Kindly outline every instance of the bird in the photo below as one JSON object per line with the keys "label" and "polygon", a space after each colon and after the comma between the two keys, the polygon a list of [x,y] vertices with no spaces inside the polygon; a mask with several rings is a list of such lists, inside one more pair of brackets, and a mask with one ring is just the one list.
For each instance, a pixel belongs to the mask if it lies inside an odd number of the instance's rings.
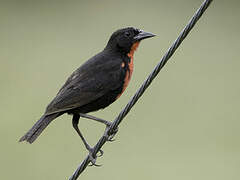
{"label": "bird", "polygon": [[[56,118],[66,113],[72,116],[72,125],[73,127],[80,137],[89,153],[91,154],[93,149],[87,142],[79,129],[78,125],[80,117],[91,119],[103,123],[109,127],[112,122],[87,114],[89,113],[107,107],[119,98],[125,90],[128,85],[132,75],[133,69],[133,59],[134,53],[138,47],[140,42],[145,39],[150,38],[155,36],[155,34],[132,27],[128,27],[117,30],[113,33],[107,43],[107,44],[103,50],[88,60],[71,74],[64,84],[60,89],[55,97],[47,106],[45,112],[41,117],[25,135],[20,138],[20,142],[25,141],[29,143],[33,143],[48,125]],[[93,156],[91,161],[94,166],[95,164],[95,159]],[[102,156],[103,152],[104,151],[100,151]]]}

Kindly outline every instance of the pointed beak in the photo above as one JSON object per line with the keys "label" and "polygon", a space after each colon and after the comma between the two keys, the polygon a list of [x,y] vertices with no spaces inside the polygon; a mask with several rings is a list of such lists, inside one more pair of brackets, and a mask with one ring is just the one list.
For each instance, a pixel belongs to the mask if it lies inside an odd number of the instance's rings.
{"label": "pointed beak", "polygon": [[149,32],[145,32],[142,30],[140,30],[138,36],[137,34],[134,38],[135,41],[140,41],[144,39],[150,38],[156,36],[155,34]]}

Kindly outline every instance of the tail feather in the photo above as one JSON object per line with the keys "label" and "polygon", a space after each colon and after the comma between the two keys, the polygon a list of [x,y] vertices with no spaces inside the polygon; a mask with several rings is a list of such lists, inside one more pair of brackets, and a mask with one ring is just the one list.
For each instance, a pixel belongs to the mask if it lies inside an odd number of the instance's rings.
{"label": "tail feather", "polygon": [[26,141],[30,143],[30,144],[33,143],[42,132],[50,123],[52,121],[56,118],[62,114],[57,113],[55,114],[47,115],[43,115],[34,125],[24,136],[20,138],[19,142]]}

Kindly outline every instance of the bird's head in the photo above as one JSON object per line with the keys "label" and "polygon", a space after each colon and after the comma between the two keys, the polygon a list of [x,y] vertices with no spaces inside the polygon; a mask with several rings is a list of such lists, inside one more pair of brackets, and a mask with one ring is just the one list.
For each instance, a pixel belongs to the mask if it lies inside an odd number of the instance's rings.
{"label": "bird's head", "polygon": [[154,34],[147,32],[145,32],[142,30],[131,27],[129,27],[127,28],[119,29],[112,34],[107,44],[106,49],[115,50],[113,51],[121,52],[127,54],[133,49],[131,48],[135,48],[136,44],[137,46],[141,40],[153,37],[155,36]]}

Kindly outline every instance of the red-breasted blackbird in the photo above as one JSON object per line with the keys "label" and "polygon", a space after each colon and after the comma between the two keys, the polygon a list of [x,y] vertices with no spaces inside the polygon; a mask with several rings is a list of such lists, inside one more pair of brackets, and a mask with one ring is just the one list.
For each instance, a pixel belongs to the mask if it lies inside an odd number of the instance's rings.
{"label": "red-breasted blackbird", "polygon": [[109,105],[119,98],[126,88],[132,75],[133,67],[133,55],[141,40],[155,36],[156,35],[131,27],[118,30],[112,34],[104,50],[91,58],[75,71],[72,74],[67,80],[50,104],[48,105],[44,114],[35,124],[19,141],[26,141],[32,144],[36,139],[49,124],[51,121],[65,113],[73,115],[72,123],[74,128],[78,133],[87,149],[91,152],[91,148],[85,140],[78,127],[79,118],[83,117],[95,120],[103,123],[109,126],[111,122],[92,116],[85,114],[94,111],[107,107]]}

